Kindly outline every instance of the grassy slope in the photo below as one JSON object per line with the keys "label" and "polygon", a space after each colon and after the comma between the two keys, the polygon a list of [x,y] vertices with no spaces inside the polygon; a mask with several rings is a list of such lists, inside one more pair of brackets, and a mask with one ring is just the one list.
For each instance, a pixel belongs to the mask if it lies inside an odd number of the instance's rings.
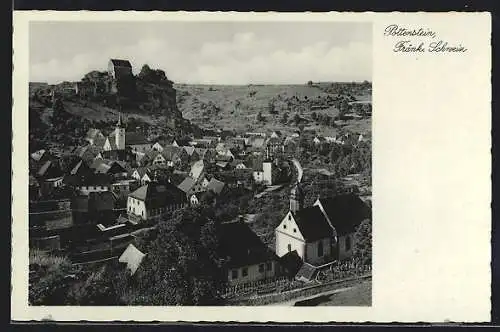
{"label": "grassy slope", "polygon": [[[242,85],[238,86],[222,85],[197,85],[177,84],[173,86],[177,91],[177,104],[184,117],[204,128],[234,129],[239,132],[246,131],[265,131],[280,130],[286,133],[291,133],[298,128],[293,124],[283,125],[280,121],[286,111],[280,107],[285,104],[280,101],[274,102],[279,114],[272,115],[268,113],[269,100],[277,100],[279,95],[285,100],[295,96],[302,101],[306,95],[309,100],[329,95],[315,86],[299,85]],[[109,108],[97,103],[90,103],[86,105],[65,99],[65,109],[72,114],[94,121],[115,121],[118,114],[117,110]],[[371,119],[349,121],[344,128],[356,132],[371,132]],[[139,118],[153,125],[162,126],[165,122],[165,118],[161,116],[148,115],[132,112],[126,116]],[[337,130],[331,127],[319,126],[311,121],[305,128],[314,129],[319,133],[325,135],[334,135]],[[212,103],[220,109],[218,113],[214,112],[208,117],[203,118],[203,104]],[[316,113],[324,113],[334,117],[339,113],[334,107],[321,110],[315,110]],[[265,123],[257,123],[256,118],[259,111],[266,119]],[[42,109],[42,119],[51,114],[49,108]],[[370,95],[356,96],[360,100],[372,99]],[[310,112],[305,112],[301,114],[305,119],[310,119]],[[292,110],[288,112],[290,120],[296,112]],[[235,107],[239,100],[239,107]],[[256,92],[252,97],[251,92]]]}
{"label": "grassy slope", "polygon": [[[262,130],[266,131],[279,130],[290,132],[297,129],[294,125],[284,125],[279,122],[285,110],[279,110],[279,114],[273,115],[268,113],[268,102],[279,95],[284,99],[296,96],[301,100],[306,96],[310,100],[318,97],[325,97],[329,95],[315,86],[299,85],[251,85],[245,86],[203,85],[190,85],[178,84],[174,86],[177,91],[178,108],[182,111],[184,117],[201,126],[207,128],[215,127],[233,129],[240,131]],[[361,132],[371,131],[370,119],[350,122],[345,129]],[[202,103],[207,104],[213,102],[220,110],[219,114],[203,119]],[[312,123],[307,128],[313,128],[325,135],[331,135],[335,134],[335,129],[322,126],[318,127]],[[317,111],[317,113],[326,113],[332,116],[338,115],[338,111],[334,108]],[[257,123],[256,116],[260,110],[267,121],[263,124]],[[359,99],[370,99],[370,96],[360,96]],[[288,113],[291,119],[294,114],[294,110]],[[302,116],[309,118],[309,114],[305,112]],[[236,107],[237,101],[241,102],[240,106]],[[252,97],[250,92],[256,92]]]}
{"label": "grassy slope", "polygon": [[[94,103],[89,103],[85,106],[82,104],[70,101],[65,101],[64,104],[67,111],[75,115],[81,116],[90,120],[97,121],[115,121],[118,117],[118,110],[110,108]],[[161,124],[165,122],[165,116],[160,116],[148,115],[136,113],[128,113],[124,116],[130,117],[134,117],[148,123],[153,124]]]}
{"label": "grassy slope", "polygon": [[371,306],[372,298],[372,281],[365,281],[352,286],[352,288],[326,295],[319,295],[315,297],[311,298],[307,300],[299,301],[301,306]]}
{"label": "grassy slope", "polygon": [[335,293],[330,296],[328,301],[318,304],[321,306],[371,306],[372,298],[372,285],[371,281],[367,281],[357,285],[350,289],[343,292]]}

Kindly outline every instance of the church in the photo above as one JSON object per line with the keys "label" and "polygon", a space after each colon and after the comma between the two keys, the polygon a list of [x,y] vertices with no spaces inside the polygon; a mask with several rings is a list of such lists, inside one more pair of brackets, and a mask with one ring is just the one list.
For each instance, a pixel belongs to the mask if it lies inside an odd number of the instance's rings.
{"label": "church", "polygon": [[313,265],[325,264],[335,260],[343,260],[352,257],[354,244],[354,234],[358,226],[362,221],[371,217],[371,212],[368,206],[358,197],[352,194],[339,195],[326,199],[318,198],[312,206],[304,207],[304,194],[301,186],[299,182],[291,189],[289,210],[275,230],[275,251],[278,257],[282,257],[288,253],[295,251],[303,261]]}
{"label": "church", "polygon": [[[127,132],[123,122],[121,113],[120,111],[115,128],[108,136],[97,137],[92,140],[91,144],[96,146],[102,150],[102,158],[126,161],[131,161],[136,159],[135,154],[140,153],[144,153],[150,150],[153,145],[145,139],[141,134],[134,132]],[[92,131],[96,129],[91,129],[87,135],[92,134],[94,136],[98,136]]]}
{"label": "church", "polygon": [[106,139],[104,143],[103,148],[104,151],[119,150],[125,150],[125,144],[126,140],[125,131],[125,127],[122,122],[121,113],[119,113],[118,121],[114,130]]}

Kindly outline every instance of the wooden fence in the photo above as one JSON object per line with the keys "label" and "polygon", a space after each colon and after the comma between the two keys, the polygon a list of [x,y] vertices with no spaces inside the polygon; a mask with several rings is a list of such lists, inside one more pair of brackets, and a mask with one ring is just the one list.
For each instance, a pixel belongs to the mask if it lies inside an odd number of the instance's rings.
{"label": "wooden fence", "polygon": [[244,298],[240,297],[227,300],[227,304],[232,305],[247,306],[266,305],[285,302],[304,297],[318,294],[328,290],[332,290],[358,283],[363,280],[371,280],[371,274],[366,274],[368,275],[357,276],[340,280],[331,281],[326,283],[316,283],[308,284],[303,287],[279,293],[274,293],[261,296],[245,297]]}
{"label": "wooden fence", "polygon": [[351,282],[362,279],[371,278],[371,265],[366,265],[358,264],[353,260],[340,262],[325,265],[324,268],[320,269],[315,280],[307,283],[282,277],[276,279],[264,281],[259,281],[254,283],[229,287],[222,293],[225,300],[236,305],[263,305],[271,303],[287,301],[291,299],[303,296],[313,295],[329,289],[339,283]]}

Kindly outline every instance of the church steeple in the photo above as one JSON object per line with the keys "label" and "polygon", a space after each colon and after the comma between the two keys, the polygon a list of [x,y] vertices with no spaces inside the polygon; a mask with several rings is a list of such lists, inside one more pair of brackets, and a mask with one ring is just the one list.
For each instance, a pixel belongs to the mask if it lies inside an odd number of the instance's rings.
{"label": "church steeple", "polygon": [[118,119],[115,130],[115,143],[117,150],[124,150],[125,148],[125,128],[123,125],[121,116],[121,112],[119,112]]}
{"label": "church steeple", "polygon": [[121,112],[120,110],[118,117],[118,121],[116,125],[116,127],[121,127],[119,128],[123,127],[121,113]]}
{"label": "church steeple", "polygon": [[298,181],[292,189],[291,188],[290,197],[290,212],[295,213],[299,211],[303,208],[304,200],[304,196],[299,182]]}

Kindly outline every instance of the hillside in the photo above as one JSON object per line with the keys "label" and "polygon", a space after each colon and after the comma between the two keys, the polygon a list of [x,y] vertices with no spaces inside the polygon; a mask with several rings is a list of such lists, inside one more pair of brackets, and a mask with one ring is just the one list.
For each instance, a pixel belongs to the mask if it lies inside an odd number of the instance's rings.
{"label": "hillside", "polygon": [[[352,91],[357,93],[352,97],[356,100],[371,100],[371,88],[341,89],[332,89],[330,83],[320,83],[322,84],[286,85],[251,85],[243,86],[174,84],[177,94],[177,106],[185,118],[203,128],[215,128],[236,130],[238,132],[258,130],[292,132],[298,129],[293,119],[295,114],[299,115],[306,129],[313,129],[324,135],[333,135],[338,130],[329,126],[319,125],[311,117],[312,113],[328,115],[334,117],[339,116],[339,110],[335,105],[335,100]],[[339,121],[340,125],[346,129],[358,132],[371,132],[371,118],[343,122]],[[258,113],[261,112],[263,122],[258,120]],[[287,122],[283,120],[284,113],[287,118]]]}
{"label": "hillside", "polygon": [[[95,71],[88,73],[78,82],[65,82],[55,85],[49,85],[41,83],[30,83],[30,136],[34,141],[38,137],[44,137],[36,145],[43,146],[45,142],[57,142],[61,136],[76,144],[78,136],[75,132],[65,133],[63,128],[72,128],[79,132],[79,122],[85,128],[94,126],[105,130],[113,126],[120,110],[131,126],[129,130],[140,130],[151,139],[163,136],[202,135],[202,131],[227,130],[239,133],[250,131],[267,131],[279,130],[288,135],[300,129],[314,130],[317,134],[325,136],[334,136],[340,131],[346,130],[371,135],[371,115],[360,113],[366,102],[371,103],[371,83],[311,83],[296,85],[198,85],[176,84],[169,80],[162,70],[154,70],[145,65],[138,75],[129,77],[126,82],[118,82],[118,92],[110,93],[108,73]],[[65,120],[59,124],[59,130],[55,129],[52,122],[53,116],[53,107],[55,98],[62,103],[61,109],[74,119]],[[347,117],[343,115],[358,113],[355,117]]]}

